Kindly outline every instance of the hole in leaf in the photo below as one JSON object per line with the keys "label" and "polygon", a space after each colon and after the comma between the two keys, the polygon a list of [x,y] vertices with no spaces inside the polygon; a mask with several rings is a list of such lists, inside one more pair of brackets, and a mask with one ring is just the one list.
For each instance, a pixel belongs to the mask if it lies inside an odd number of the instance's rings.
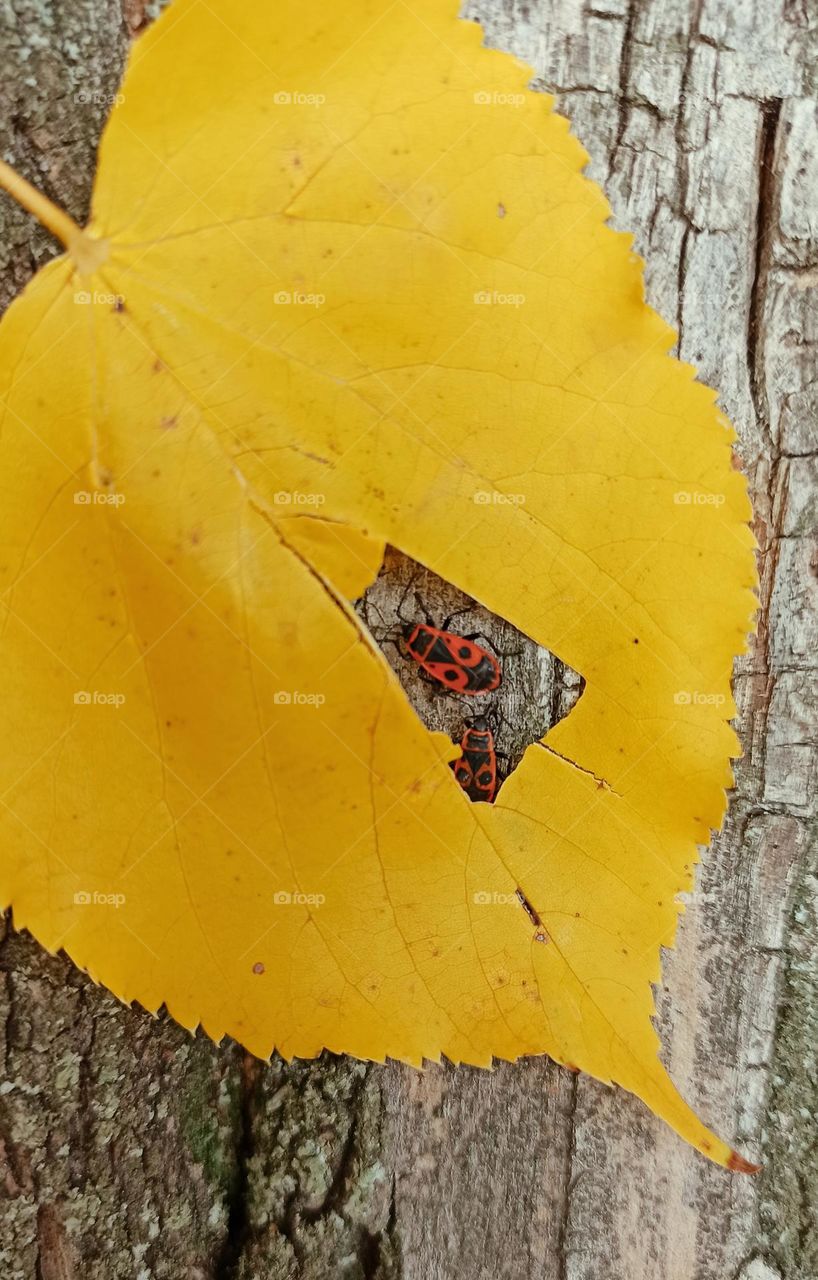
{"label": "hole in leaf", "polygon": [[[576,671],[445,580],[393,548],[387,547],[381,570],[355,608],[389,661],[419,718],[430,729],[443,732],[460,743],[466,724],[481,716],[487,718],[494,733],[499,780],[503,780],[519,763],[525,750],[570,712],[581,695],[586,682]],[[408,654],[402,635],[406,623],[430,623],[439,629],[448,621],[448,629],[458,635],[474,636],[477,644],[496,655],[502,669],[502,681],[498,689],[477,695],[461,695],[428,676]]]}

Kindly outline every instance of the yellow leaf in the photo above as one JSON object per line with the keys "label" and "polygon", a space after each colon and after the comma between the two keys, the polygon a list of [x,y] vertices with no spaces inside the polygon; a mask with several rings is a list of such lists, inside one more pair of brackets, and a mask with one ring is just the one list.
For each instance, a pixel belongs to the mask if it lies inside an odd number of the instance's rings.
{"label": "yellow leaf", "polygon": [[[118,995],[266,1054],[313,1056],[324,1047],[365,1057],[478,1063],[541,1052],[631,1090],[717,1163],[744,1165],[685,1105],[659,1061],[651,1019],[660,945],[670,945],[697,849],[721,823],[736,745],[729,674],[754,612],[754,568],[745,483],[731,467],[731,431],[690,369],[668,357],[673,332],[643,303],[641,269],[627,239],[607,228],[604,196],[579,174],[586,157],[546,98],[526,91],[527,72],[493,51],[441,0],[323,4],[178,0],[137,44],[103,142],[90,226],[84,233],[3,166],[2,182],[63,240],[68,252],[43,270],[2,321],[2,592],[0,897],[47,948],[60,948]],[[458,749],[420,725],[382,655],[347,604],[374,578],[386,541],[430,567],[575,667],[588,684],[574,711],[528,752],[491,806],[469,804],[446,765]]]}

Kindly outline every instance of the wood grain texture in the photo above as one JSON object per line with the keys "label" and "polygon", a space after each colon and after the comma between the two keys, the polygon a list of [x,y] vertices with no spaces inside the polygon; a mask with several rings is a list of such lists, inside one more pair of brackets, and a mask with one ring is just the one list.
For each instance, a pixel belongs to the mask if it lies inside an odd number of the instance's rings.
{"label": "wood grain texture", "polygon": [[[632,230],[646,262],[649,300],[679,329],[679,351],[715,387],[741,435],[741,461],[753,487],[762,580],[759,636],[735,677],[744,749],[727,827],[703,858],[694,897],[656,999],[666,1061],[684,1093],[708,1120],[765,1163],[759,1178],[729,1177],[687,1149],[634,1099],[538,1060],[485,1072],[431,1066],[424,1074],[324,1058],[316,1063],[268,1066],[119,1004],[71,967],[7,927],[0,949],[0,1268],[6,1280],[493,1280],[808,1280],[818,1274],[818,1061],[818,844],[816,840],[818,547],[818,9],[808,0],[478,0],[467,11],[484,22],[489,42],[531,63],[538,87],[553,91],[590,155],[589,172],[608,193],[616,225]],[[131,35],[154,9],[133,0],[6,0],[0,8],[0,142],[3,156],[80,218],[87,207],[94,149]],[[507,628],[477,610],[472,630],[484,630],[509,657],[502,731],[510,757],[572,704],[576,678]],[[409,584],[438,618],[464,602],[454,592],[395,557],[360,609],[376,633],[393,627]],[[55,246],[4,198],[0,206],[0,282],[6,302]],[[403,663],[408,690],[428,722],[452,730],[463,709],[434,698]]]}

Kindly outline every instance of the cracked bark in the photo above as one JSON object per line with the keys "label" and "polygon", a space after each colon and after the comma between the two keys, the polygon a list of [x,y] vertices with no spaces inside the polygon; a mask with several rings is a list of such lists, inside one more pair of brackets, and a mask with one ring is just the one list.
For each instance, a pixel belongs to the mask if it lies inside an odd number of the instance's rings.
{"label": "cracked bark", "polygon": [[[648,262],[648,297],[678,328],[680,357],[696,363],[740,431],[741,458],[754,490],[762,581],[759,637],[735,676],[745,754],[727,826],[701,864],[697,891],[656,999],[667,1062],[681,1088],[707,1118],[765,1161],[759,1179],[731,1178],[688,1151],[634,1100],[540,1060],[477,1070],[380,1068],[325,1057],[317,1063],[262,1066],[231,1045],[219,1047],[120,1005],[65,963],[8,930],[0,943],[0,1265],[7,1280],[276,1280],[343,1276],[355,1280],[575,1280],[626,1275],[642,1280],[795,1280],[818,1274],[818,1152],[816,1148],[818,1005],[814,954],[818,934],[816,673],[818,418],[818,236],[814,216],[818,186],[818,15],[801,0],[617,0],[584,8],[580,0],[473,0],[469,12],[486,20],[489,40],[532,63],[538,86],[555,92],[591,156],[590,169]],[[0,14],[0,138],[4,155],[80,220],[86,212],[96,140],[131,35],[147,18],[143,0],[10,0]],[[508,654],[499,732],[510,761],[578,696],[578,679],[479,611],[469,622]],[[0,209],[0,302],[7,302],[55,246],[24,214],[4,200]],[[362,609],[374,629],[389,629],[407,583],[417,581],[428,609],[442,617],[462,600],[396,557]],[[452,732],[461,712],[417,682],[409,690],[428,721]]]}

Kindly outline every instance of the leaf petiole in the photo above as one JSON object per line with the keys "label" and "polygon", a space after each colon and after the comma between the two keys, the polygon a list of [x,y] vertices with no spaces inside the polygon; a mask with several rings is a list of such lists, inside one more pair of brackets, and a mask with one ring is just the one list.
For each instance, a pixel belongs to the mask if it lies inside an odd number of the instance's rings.
{"label": "leaf petiole", "polygon": [[108,255],[107,241],[95,238],[82,229],[67,213],[21,176],[9,165],[0,158],[0,186],[19,204],[38,219],[64,246],[75,262],[81,274],[90,274],[104,262]]}

